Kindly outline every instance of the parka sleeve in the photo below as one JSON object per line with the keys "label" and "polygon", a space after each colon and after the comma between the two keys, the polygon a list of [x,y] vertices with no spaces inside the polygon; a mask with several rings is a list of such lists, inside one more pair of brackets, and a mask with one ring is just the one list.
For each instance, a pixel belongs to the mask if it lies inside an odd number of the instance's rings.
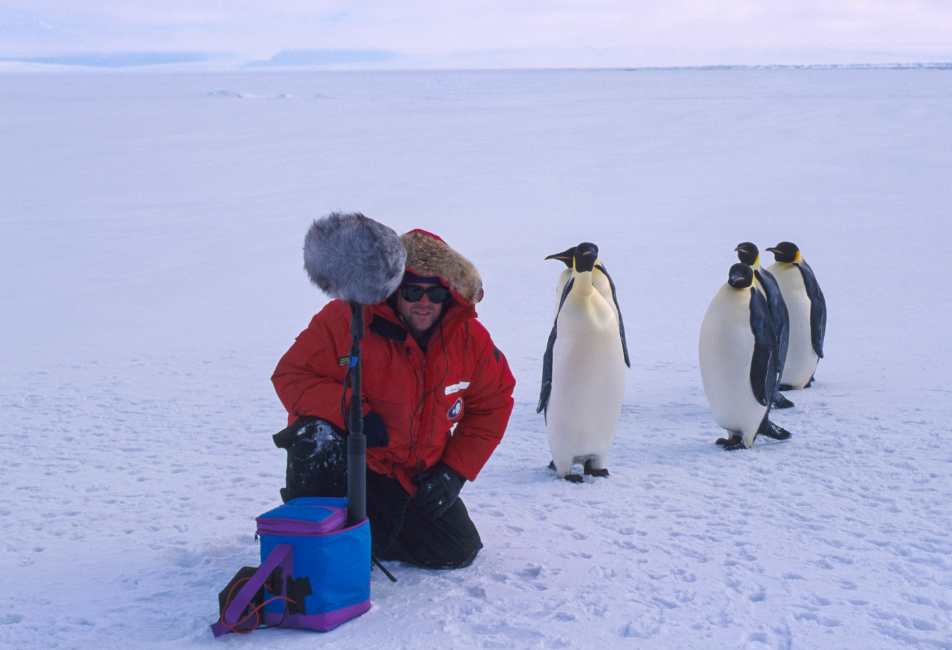
{"label": "parka sleeve", "polygon": [[501,440],[506,429],[514,402],[512,397],[515,381],[505,356],[493,343],[488,333],[478,321],[470,321],[470,333],[473,337],[472,355],[473,375],[466,396],[465,416],[460,420],[442,456],[442,461],[454,469],[468,480],[474,480]]}
{"label": "parka sleeve", "polygon": [[[280,360],[271,378],[278,397],[288,412],[289,424],[302,415],[316,416],[328,420],[343,429],[347,428],[341,409],[342,398],[349,400],[349,395],[345,396],[344,377],[346,369],[340,366],[338,359],[349,353],[349,319],[340,319],[338,305],[330,302],[321,312],[314,316],[308,327],[297,338],[291,347]],[[347,338],[341,336],[342,324]]]}

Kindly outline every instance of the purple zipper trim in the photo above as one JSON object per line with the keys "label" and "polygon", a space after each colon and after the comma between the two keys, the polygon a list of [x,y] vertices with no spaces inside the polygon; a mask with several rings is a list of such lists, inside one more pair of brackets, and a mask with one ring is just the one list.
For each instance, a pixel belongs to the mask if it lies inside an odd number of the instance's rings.
{"label": "purple zipper trim", "polygon": [[347,621],[368,611],[371,607],[371,601],[368,599],[360,603],[329,612],[306,615],[286,615],[282,612],[264,611],[264,621],[266,625],[279,625],[283,627],[303,629],[310,629],[323,632],[329,631]]}
{"label": "purple zipper trim", "polygon": [[301,536],[326,534],[336,532],[346,521],[347,514],[345,509],[333,508],[333,512],[324,519],[318,522],[294,519],[274,518],[256,518],[257,534]]}

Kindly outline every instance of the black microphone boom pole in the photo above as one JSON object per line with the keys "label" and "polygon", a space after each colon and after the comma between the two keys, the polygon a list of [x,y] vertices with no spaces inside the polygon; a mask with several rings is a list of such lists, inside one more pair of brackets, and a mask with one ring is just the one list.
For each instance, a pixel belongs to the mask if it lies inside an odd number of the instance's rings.
{"label": "black microphone boom pole", "polygon": [[363,306],[382,302],[398,288],[405,270],[406,249],[393,230],[359,213],[334,213],[314,221],[305,238],[304,253],[305,268],[312,282],[333,298],[342,300],[350,306],[352,343],[350,361],[351,396],[347,450],[348,460],[348,525],[357,525],[366,519],[366,439],[363,432],[361,385],[361,341],[364,337]]}
{"label": "black microphone boom pole", "polygon": [[352,345],[350,353],[351,373],[351,393],[349,423],[349,433],[347,445],[348,458],[348,525],[357,525],[366,518],[366,439],[363,433],[363,422],[361,388],[361,341],[364,336],[363,306],[352,300],[349,304],[351,312],[351,323]]}

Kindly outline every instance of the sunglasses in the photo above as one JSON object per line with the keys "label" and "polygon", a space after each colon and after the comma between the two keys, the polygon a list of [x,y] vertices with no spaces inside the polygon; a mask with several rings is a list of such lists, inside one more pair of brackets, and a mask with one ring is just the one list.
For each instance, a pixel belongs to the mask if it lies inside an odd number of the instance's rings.
{"label": "sunglasses", "polygon": [[411,303],[416,302],[422,299],[425,292],[430,302],[435,304],[445,302],[449,296],[449,290],[442,286],[423,287],[415,285],[402,285],[400,288],[400,293],[404,300]]}

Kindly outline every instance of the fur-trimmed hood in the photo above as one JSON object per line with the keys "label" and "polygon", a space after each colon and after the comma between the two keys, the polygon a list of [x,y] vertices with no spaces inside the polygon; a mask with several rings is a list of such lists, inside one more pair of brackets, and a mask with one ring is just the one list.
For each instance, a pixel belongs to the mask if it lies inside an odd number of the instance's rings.
{"label": "fur-trimmed hood", "polygon": [[406,269],[420,276],[439,277],[457,297],[463,299],[473,306],[483,298],[482,280],[475,266],[437,236],[424,230],[415,229],[399,237],[407,252]]}

